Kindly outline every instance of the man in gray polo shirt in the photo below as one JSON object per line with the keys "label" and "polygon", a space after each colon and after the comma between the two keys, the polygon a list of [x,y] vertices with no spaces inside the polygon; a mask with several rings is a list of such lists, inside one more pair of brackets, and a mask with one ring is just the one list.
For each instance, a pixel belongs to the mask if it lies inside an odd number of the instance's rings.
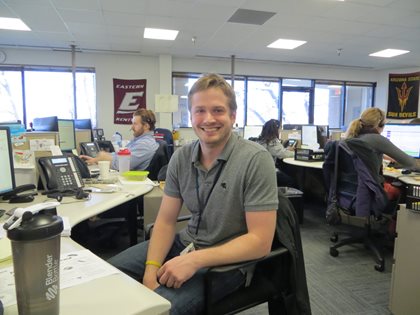
{"label": "man in gray polo shirt", "polygon": [[[170,314],[202,314],[204,306],[204,297],[203,274],[208,267],[261,258],[269,253],[274,234],[278,202],[275,169],[271,156],[262,146],[241,138],[232,132],[232,127],[235,122],[237,106],[233,89],[222,77],[214,74],[202,76],[189,91],[189,107],[192,125],[199,140],[176,150],[169,164],[164,194],[151,240],[132,247],[110,259],[110,263],[142,282],[148,287],[169,300],[172,305]],[[233,291],[245,282],[245,276],[239,271],[235,271],[215,284],[220,298]],[[176,221],[183,203],[191,211],[192,217],[186,229],[177,234],[175,232]]]}

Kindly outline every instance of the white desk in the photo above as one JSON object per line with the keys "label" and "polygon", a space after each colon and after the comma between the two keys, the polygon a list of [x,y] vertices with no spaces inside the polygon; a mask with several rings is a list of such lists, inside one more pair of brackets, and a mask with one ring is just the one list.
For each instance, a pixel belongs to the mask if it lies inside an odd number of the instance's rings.
{"label": "white desk", "polygon": [[[419,184],[420,182],[419,180],[416,180],[416,178],[420,178],[420,174],[414,174],[414,173],[407,175],[402,174],[400,169],[392,169],[384,168],[383,175],[387,177],[391,177],[399,180],[404,183],[409,184]],[[305,168],[322,169],[323,163],[325,162],[321,161],[311,162],[295,160],[294,158],[286,158],[282,160],[282,161],[287,164],[304,167]]]}
{"label": "white desk", "polygon": [[322,169],[323,161],[315,161],[311,162],[305,161],[296,160],[292,157],[288,158],[284,158],[282,161],[287,164],[298,166],[306,167],[309,168]]}
{"label": "white desk", "polygon": [[[121,272],[120,273],[98,279],[72,287],[64,289],[60,291],[60,315],[71,315],[78,314],[82,315],[99,314],[105,315],[118,314],[137,314],[146,315],[169,314],[170,302],[147,288],[138,282]],[[69,217],[72,226],[94,215],[98,214],[122,203],[146,193],[152,189],[153,185],[133,184],[122,185],[122,191],[114,193],[93,193],[90,200],[83,202],[70,203],[60,205],[57,209],[59,215]],[[62,237],[61,251],[64,253],[74,251],[83,247],[66,237]],[[18,314],[16,305],[5,308],[5,315],[13,315]],[[1,207],[7,210],[17,206],[25,207],[31,204],[1,204]],[[39,195],[34,202],[41,202],[45,200],[46,196]],[[0,268],[12,264],[11,260],[0,264]],[[65,197],[62,202],[66,202],[76,199]]]}

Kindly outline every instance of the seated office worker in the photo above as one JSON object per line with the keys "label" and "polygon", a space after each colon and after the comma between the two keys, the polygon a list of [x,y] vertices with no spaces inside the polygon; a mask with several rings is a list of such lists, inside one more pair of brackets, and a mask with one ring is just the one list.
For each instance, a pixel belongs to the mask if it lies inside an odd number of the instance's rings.
{"label": "seated office worker", "polygon": [[[188,95],[192,127],[199,139],[195,142],[176,150],[169,163],[164,194],[154,229],[150,240],[134,246],[111,258],[109,262],[170,301],[172,305],[171,314],[202,314],[204,309],[204,289],[203,274],[208,267],[261,258],[270,252],[275,229],[278,200],[274,164],[269,153],[259,145],[232,133],[232,127],[235,123],[237,106],[233,89],[220,75],[209,74],[200,78],[192,87]],[[232,292],[245,282],[245,275],[238,271],[233,271],[230,276],[219,279],[216,285],[218,294],[222,297]],[[187,228],[176,234],[175,227],[183,202],[190,211],[192,215]]]}
{"label": "seated office worker", "polygon": [[[159,146],[154,137],[154,132],[156,120],[155,115],[153,111],[141,108],[134,112],[133,116],[131,129],[134,137],[126,146],[131,152],[130,163],[130,170],[143,170],[148,167],[155,153]],[[111,161],[111,169],[118,170],[118,157],[117,153],[110,153],[102,151],[94,158],[84,155],[79,156],[82,158],[89,164],[94,164],[100,161],[106,160]]]}
{"label": "seated office worker", "polygon": [[[279,138],[279,134],[280,122],[275,119],[271,119],[265,123],[263,127],[260,135],[258,138],[258,143],[262,145],[271,155],[275,164],[277,160],[290,157],[294,157],[294,148],[292,147],[288,149],[284,147]],[[277,186],[281,186],[294,187],[296,186],[294,179],[285,173],[278,169],[276,174],[277,178]]]}
{"label": "seated office worker", "polygon": [[[378,165],[382,166],[382,160],[384,154],[399,163],[402,167],[410,169],[419,168],[420,164],[419,161],[403,152],[390,141],[381,134],[385,125],[385,114],[380,108],[367,108],[361,115],[359,119],[356,119],[351,122],[346,132],[346,138],[358,138],[368,144],[377,155],[379,163]],[[388,196],[388,199],[392,200],[396,199],[398,193],[395,188],[390,183],[384,182],[384,188]]]}

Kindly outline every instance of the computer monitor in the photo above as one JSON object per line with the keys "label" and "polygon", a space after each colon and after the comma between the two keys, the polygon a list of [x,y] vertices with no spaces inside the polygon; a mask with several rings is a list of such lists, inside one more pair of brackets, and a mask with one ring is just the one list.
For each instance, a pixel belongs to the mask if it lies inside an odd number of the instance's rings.
{"label": "computer monitor", "polygon": [[317,134],[318,142],[320,146],[320,148],[324,148],[329,138],[329,126],[327,125],[316,125],[317,129]]}
{"label": "computer monitor", "polygon": [[388,139],[396,146],[404,152],[409,155],[415,158],[420,159],[420,125],[412,124],[386,124],[382,133],[382,135]]}
{"label": "computer monitor", "polygon": [[58,123],[59,143],[60,149],[65,152],[70,152],[74,149],[76,149],[76,145],[75,126],[74,120],[68,119],[58,119]]}
{"label": "computer monitor", "polygon": [[254,138],[258,138],[260,135],[262,130],[262,126],[253,126],[247,125],[245,126],[244,127],[244,131],[243,135],[244,139]]}
{"label": "computer monitor", "polygon": [[302,125],[300,124],[284,124],[282,127],[283,130],[300,130],[302,129]]}
{"label": "computer monitor", "polygon": [[0,160],[2,161],[0,164],[0,196],[5,195],[3,194],[9,193],[15,189],[15,179],[14,175],[13,154],[11,140],[11,136],[9,128],[4,126],[0,126]]}
{"label": "computer monitor", "polygon": [[8,127],[10,132],[10,135],[12,140],[12,144],[14,143],[14,139],[16,141],[22,141],[22,133],[23,135],[26,131],[25,127],[21,122],[17,121],[18,122],[1,122],[0,125],[2,127]]}
{"label": "computer monitor", "polygon": [[58,120],[57,116],[52,116],[48,117],[34,118],[33,123],[33,129],[36,131],[51,131],[55,132],[59,131],[58,128]]}
{"label": "computer monitor", "polygon": [[75,126],[76,130],[90,130],[90,140],[88,141],[94,141],[91,119],[75,119]]}
{"label": "computer monitor", "polygon": [[75,119],[75,128],[78,129],[88,129],[92,130],[92,126],[91,119]]}
{"label": "computer monitor", "polygon": [[318,130],[316,125],[302,125],[301,128],[301,143],[302,145],[311,146],[318,143]]}

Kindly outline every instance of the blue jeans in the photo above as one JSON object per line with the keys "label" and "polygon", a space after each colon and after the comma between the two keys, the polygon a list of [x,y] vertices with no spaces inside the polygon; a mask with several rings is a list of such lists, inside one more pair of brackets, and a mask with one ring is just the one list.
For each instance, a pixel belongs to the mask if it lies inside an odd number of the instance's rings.
{"label": "blue jeans", "polygon": [[[196,274],[177,289],[160,286],[154,291],[171,302],[171,315],[179,315],[184,314],[186,315],[203,314],[205,301],[204,292],[204,275],[207,269],[199,269]],[[108,262],[116,267],[136,280],[141,281],[144,275],[145,263],[147,256],[147,252],[149,241],[145,241],[129,248],[109,259]],[[237,270],[231,272],[225,273],[213,281],[213,296],[219,299],[234,291],[245,283],[245,276],[241,271]],[[178,234],[165,260],[166,261],[178,255],[186,247],[180,242]]]}

